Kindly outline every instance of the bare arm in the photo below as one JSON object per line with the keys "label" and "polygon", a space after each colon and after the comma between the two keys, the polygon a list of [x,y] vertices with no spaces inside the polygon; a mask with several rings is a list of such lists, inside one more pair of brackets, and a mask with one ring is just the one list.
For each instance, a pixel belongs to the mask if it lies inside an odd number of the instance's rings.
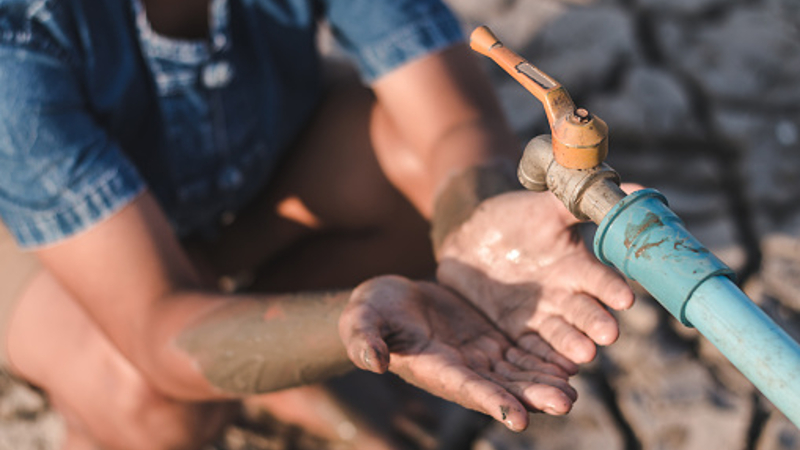
{"label": "bare arm", "polygon": [[519,146],[505,122],[487,81],[465,45],[459,45],[431,57],[416,61],[378,80],[375,87],[380,105],[401,135],[408,137],[406,150],[387,155],[378,147],[379,160],[391,179],[431,221],[433,243],[439,265],[437,279],[471,301],[508,335],[524,346],[529,335],[536,343],[541,335],[557,352],[547,352],[547,358],[570,372],[578,370],[575,364],[590,361],[595,355],[595,344],[605,345],[614,341],[618,334],[617,322],[604,308],[625,309],[633,302],[633,295],[623,280],[591,255],[574,233],[575,220],[549,193],[507,192],[521,188],[515,176]]}
{"label": "bare arm", "polygon": [[[144,194],[120,212],[86,232],[57,245],[37,251],[45,265],[82,305],[124,355],[140,369],[154,385],[170,396],[183,399],[212,399],[273,390],[318,380],[351,368],[337,331],[338,318],[349,296],[348,292],[239,297],[221,295],[205,287],[180,246],[163,214],[150,194]],[[300,330],[314,330],[313,339],[303,339]]]}
{"label": "bare arm", "polygon": [[[352,367],[337,335],[336,323],[350,293],[253,296],[236,298],[216,293],[204,285],[152,196],[147,193],[120,212],[86,232],[60,244],[38,251],[43,262],[90,314],[121,352],[167,395],[182,399],[207,399],[274,390],[293,385],[315,381]],[[483,91],[472,86],[483,82],[472,58],[463,46],[421,59],[390,74],[376,84],[379,105],[398,133],[422,164],[427,182],[409,187],[409,196],[419,200],[420,209],[431,211],[434,191],[454,170],[478,164],[493,157],[488,148],[510,148],[510,140],[490,93],[471,97],[463,93]],[[312,340],[303,340],[300,330],[315,330]],[[467,74],[467,80],[452,85],[454,74]],[[421,99],[442,95],[440,100],[429,102]]]}
{"label": "bare arm", "polygon": [[239,297],[220,295],[204,289],[151,196],[147,193],[108,220],[74,238],[38,253],[44,262],[80,302],[122,352],[166,395],[183,400],[207,400],[255,394],[320,380],[354,367],[347,355],[360,367],[381,373],[389,369],[410,382],[447,399],[489,414],[517,431],[527,426],[527,411],[541,410],[551,414],[565,414],[576,397],[562,370],[510,342],[460,298],[434,285],[414,282],[396,277],[384,277],[366,281],[353,292]]}
{"label": "bare arm", "polygon": [[[379,106],[375,120],[385,120],[395,129],[405,145],[392,147],[391,153],[377,141],[376,149],[383,168],[389,177],[426,217],[433,216],[437,198],[450,181],[462,173],[472,170],[474,175],[486,182],[474,182],[471,189],[464,189],[460,208],[473,209],[479,201],[492,195],[519,187],[513,170],[520,148],[519,143],[509,128],[486,76],[469,49],[463,43],[410,63],[376,81],[374,86]],[[473,170],[481,166],[485,173],[478,173]],[[465,197],[476,197],[470,201],[463,202]]]}

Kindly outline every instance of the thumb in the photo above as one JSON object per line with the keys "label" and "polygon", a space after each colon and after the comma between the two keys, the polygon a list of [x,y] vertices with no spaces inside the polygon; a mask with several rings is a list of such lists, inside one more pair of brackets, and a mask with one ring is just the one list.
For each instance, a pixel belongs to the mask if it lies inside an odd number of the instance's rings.
{"label": "thumb", "polygon": [[645,189],[645,187],[637,183],[621,183],[620,187],[626,194],[630,194],[637,191],[644,189]]}
{"label": "thumb", "polygon": [[339,322],[339,333],[349,358],[358,368],[380,374],[385,373],[388,369],[390,356],[388,348],[379,331],[380,320],[369,313],[367,308],[363,306],[351,306],[344,311]]}
{"label": "thumb", "polygon": [[[574,216],[568,209],[555,195],[550,192],[550,199],[556,204],[555,208],[559,216],[564,222],[566,226],[572,226],[581,222],[581,221]],[[644,189],[644,186],[636,183],[622,183],[620,187],[626,195]]]}

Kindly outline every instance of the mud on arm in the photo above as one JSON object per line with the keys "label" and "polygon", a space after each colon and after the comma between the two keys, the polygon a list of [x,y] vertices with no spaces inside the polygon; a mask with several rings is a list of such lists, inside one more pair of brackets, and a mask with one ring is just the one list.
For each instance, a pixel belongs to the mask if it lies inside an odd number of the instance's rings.
{"label": "mud on arm", "polygon": [[38,255],[46,267],[99,326],[119,351],[164,395],[181,400],[212,400],[270,391],[294,385],[316,381],[351,368],[337,331],[338,318],[349,296],[346,292],[335,294],[324,293],[299,295],[236,297],[219,293],[205,285],[172,232],[170,226],[151,194],[145,192],[123,209],[86,231],[55,245],[38,250]]}
{"label": "mud on arm", "polygon": [[337,333],[338,319],[350,295],[350,291],[287,294],[265,298],[245,297],[236,299],[208,313],[182,331],[174,342],[194,362],[211,385],[227,394],[244,395],[261,393],[320,381],[353,369]]}

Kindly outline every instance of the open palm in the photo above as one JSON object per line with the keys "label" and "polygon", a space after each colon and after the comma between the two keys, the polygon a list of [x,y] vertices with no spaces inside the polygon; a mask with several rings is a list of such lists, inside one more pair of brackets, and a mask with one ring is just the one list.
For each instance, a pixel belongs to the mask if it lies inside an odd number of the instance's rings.
{"label": "open palm", "polygon": [[409,382],[438,396],[492,416],[514,430],[523,430],[528,424],[528,411],[540,411],[557,415],[567,413],[578,396],[567,380],[568,374],[561,368],[512,343],[467,302],[447,289],[432,283],[411,281],[400,277],[386,276],[367,281],[356,289],[340,320],[340,334],[352,361],[360,368],[379,373],[389,370]]}
{"label": "open palm", "polygon": [[[597,345],[611,344],[619,335],[616,321],[606,308],[623,309],[630,307],[633,301],[632,293],[622,278],[591,255],[575,231],[576,220],[552,194],[517,191],[503,194],[484,201],[467,222],[448,236],[441,249],[437,274],[439,281],[468,299],[486,314],[502,331],[519,345],[570,372],[577,370],[576,363],[584,363],[594,358]],[[541,346],[541,338],[551,345]]]}

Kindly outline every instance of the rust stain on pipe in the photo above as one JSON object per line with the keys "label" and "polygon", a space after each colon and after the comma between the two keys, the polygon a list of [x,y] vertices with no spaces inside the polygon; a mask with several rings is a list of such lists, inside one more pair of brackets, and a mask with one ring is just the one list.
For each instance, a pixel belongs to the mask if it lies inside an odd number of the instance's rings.
{"label": "rust stain on pipe", "polygon": [[657,247],[663,244],[666,240],[666,238],[664,238],[657,242],[651,243],[649,243],[644,245],[638,249],[637,249],[635,253],[635,257],[638,258],[645,254],[646,251],[651,248]]}
{"label": "rust stain on pipe", "polygon": [[648,212],[645,217],[644,221],[637,225],[632,224],[628,224],[625,233],[625,238],[624,243],[625,247],[629,249],[638,236],[650,228],[656,226],[662,226],[663,224],[659,217],[655,213]]}

